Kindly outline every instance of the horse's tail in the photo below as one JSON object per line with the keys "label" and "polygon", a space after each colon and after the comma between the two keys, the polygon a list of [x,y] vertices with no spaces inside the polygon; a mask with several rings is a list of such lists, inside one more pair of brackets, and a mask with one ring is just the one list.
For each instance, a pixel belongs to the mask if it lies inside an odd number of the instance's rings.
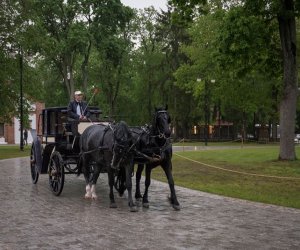
{"label": "horse's tail", "polygon": [[126,175],[125,168],[120,168],[119,172],[118,173],[115,177],[114,188],[115,186],[115,188],[118,192],[120,197],[122,197],[126,189]]}
{"label": "horse's tail", "polygon": [[77,177],[78,175],[79,177],[82,172],[82,170],[84,162],[84,156],[83,145],[82,147],[83,143],[83,136],[80,136],[79,145],[80,150],[78,163],[77,164],[78,169],[77,173]]}
{"label": "horse's tail", "polygon": [[78,169],[77,173],[77,177],[78,175],[79,177],[82,172],[83,159],[83,155],[84,154],[80,153],[79,158],[77,165]]}

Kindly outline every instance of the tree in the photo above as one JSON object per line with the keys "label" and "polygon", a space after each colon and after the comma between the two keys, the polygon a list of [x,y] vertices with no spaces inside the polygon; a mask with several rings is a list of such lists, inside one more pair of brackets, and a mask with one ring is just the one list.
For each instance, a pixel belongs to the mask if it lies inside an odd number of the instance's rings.
{"label": "tree", "polygon": [[[245,11],[253,16],[259,16],[269,22],[276,18],[278,22],[280,39],[281,41],[281,47],[283,58],[283,71],[282,94],[280,100],[280,146],[279,159],[284,160],[293,160],[296,158],[294,142],[295,121],[297,98],[298,94],[297,77],[298,77],[297,68],[296,52],[297,48],[296,37],[296,26],[295,17],[299,15],[300,7],[299,1],[289,0],[284,0],[280,1],[272,0],[261,1],[257,0],[245,0],[238,3],[240,4]],[[187,13],[197,5],[204,2],[202,1],[198,0],[186,1],[183,5],[183,1],[179,0],[173,0],[173,2],[183,9]],[[223,4],[227,1],[215,1]]]}
{"label": "tree", "polygon": [[88,75],[90,54],[93,46],[98,49],[102,49],[105,42],[118,33],[118,29],[122,28],[128,17],[128,8],[123,6],[119,0],[109,1],[84,0],[80,1],[66,1],[60,0],[50,1],[42,0],[40,1],[34,1],[34,14],[33,22],[39,35],[36,39],[37,49],[48,62],[56,67],[60,75],[63,80],[63,84],[70,99],[72,100],[75,87],[83,88],[86,91],[88,87]]}
{"label": "tree", "polygon": [[[245,122],[245,118],[251,119],[255,113],[255,123],[267,124],[269,119],[274,121],[273,132],[277,126],[276,122],[278,99],[278,94],[280,91],[278,80],[282,74],[281,66],[279,40],[276,24],[274,21],[266,21],[264,18],[245,12],[242,6],[236,6],[227,11],[218,32],[217,42],[216,47],[218,52],[215,54],[220,68],[219,77],[223,78],[223,83],[220,89],[223,96],[223,103],[231,104],[231,108],[238,110],[241,115],[241,121]],[[256,120],[258,116],[261,120]]]}
{"label": "tree", "polygon": [[72,100],[75,87],[73,68],[78,56],[79,52],[83,50],[86,46],[88,47],[89,38],[86,27],[80,16],[80,4],[76,1],[67,1],[57,0],[49,2],[50,1],[41,0],[43,1],[35,1],[33,6],[34,12],[33,21],[38,35],[36,38],[37,49],[48,61],[56,66],[62,78],[69,97]]}
{"label": "tree", "polygon": [[[15,1],[5,0],[1,2],[0,15],[0,60],[2,66],[0,70],[0,116],[3,122],[9,122],[13,116],[18,115],[20,99],[20,72],[21,68],[20,61],[22,54],[23,80],[23,91],[26,98],[31,100],[43,97],[40,82],[34,81],[35,75],[33,64],[33,57],[30,48],[30,42],[29,35],[27,32],[30,27],[29,19],[30,13],[30,1]],[[28,107],[24,104],[24,118],[28,113]],[[29,121],[23,121],[27,123]],[[23,99],[23,104],[25,103]]]}
{"label": "tree", "polygon": [[159,40],[161,44],[163,52],[165,56],[164,61],[164,86],[165,92],[163,97],[169,105],[170,112],[172,115],[172,124],[175,130],[175,137],[185,137],[189,136],[191,127],[195,122],[195,117],[199,117],[199,112],[197,112],[197,102],[189,90],[183,89],[175,83],[176,79],[173,74],[181,64],[186,64],[189,60],[185,53],[181,50],[181,46],[191,43],[190,35],[188,32],[188,28],[192,22],[192,18],[186,18],[180,14],[180,10],[175,8],[171,3],[169,3],[167,12],[163,11],[158,14],[157,25],[157,40]]}
{"label": "tree", "polygon": [[296,53],[297,49],[296,34],[296,16],[299,15],[300,7],[299,1],[290,0],[274,1],[269,0],[265,2],[255,1],[245,1],[245,8],[250,11],[269,19],[277,18],[283,58],[283,73],[282,92],[280,102],[280,146],[279,159],[284,160],[292,160],[296,159],[295,147],[294,143],[295,123],[297,100],[299,94],[298,87],[298,74]]}
{"label": "tree", "polygon": [[104,5],[99,3],[96,6],[95,13],[96,15],[93,22],[92,31],[96,50],[98,54],[97,73],[96,73],[100,87],[108,105],[109,116],[114,116],[117,103],[117,99],[120,93],[120,88],[128,82],[128,76],[126,73],[126,65],[128,65],[129,56],[132,45],[131,38],[131,29],[130,31],[131,20],[133,16],[133,12],[131,8],[123,6],[120,1],[116,0],[117,1],[108,1],[109,4]]}

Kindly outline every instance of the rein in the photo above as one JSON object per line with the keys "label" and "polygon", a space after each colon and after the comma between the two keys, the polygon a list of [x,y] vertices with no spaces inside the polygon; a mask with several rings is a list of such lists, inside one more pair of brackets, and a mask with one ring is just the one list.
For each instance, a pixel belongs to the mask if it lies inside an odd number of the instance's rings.
{"label": "rein", "polygon": [[83,152],[79,155],[83,155],[88,154],[95,152],[99,150],[100,151],[107,150],[110,148],[106,147],[98,146],[100,147],[98,147],[94,149],[89,151]]}

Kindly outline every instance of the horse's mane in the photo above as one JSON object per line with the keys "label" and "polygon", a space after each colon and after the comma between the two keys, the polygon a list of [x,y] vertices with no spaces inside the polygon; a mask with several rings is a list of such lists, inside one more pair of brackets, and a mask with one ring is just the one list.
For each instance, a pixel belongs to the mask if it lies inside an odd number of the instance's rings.
{"label": "horse's mane", "polygon": [[129,136],[128,137],[127,139],[131,139],[131,133],[128,126],[126,122],[122,121],[121,121],[116,125],[115,130],[115,138],[117,141],[121,141],[125,139],[124,136],[125,135]]}

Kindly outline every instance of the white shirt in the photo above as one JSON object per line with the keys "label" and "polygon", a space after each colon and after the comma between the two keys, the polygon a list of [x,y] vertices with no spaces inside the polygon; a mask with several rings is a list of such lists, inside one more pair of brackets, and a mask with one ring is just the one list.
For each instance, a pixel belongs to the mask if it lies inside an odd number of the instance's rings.
{"label": "white shirt", "polygon": [[76,111],[77,115],[81,116],[81,108],[79,103],[77,103],[77,107]]}

